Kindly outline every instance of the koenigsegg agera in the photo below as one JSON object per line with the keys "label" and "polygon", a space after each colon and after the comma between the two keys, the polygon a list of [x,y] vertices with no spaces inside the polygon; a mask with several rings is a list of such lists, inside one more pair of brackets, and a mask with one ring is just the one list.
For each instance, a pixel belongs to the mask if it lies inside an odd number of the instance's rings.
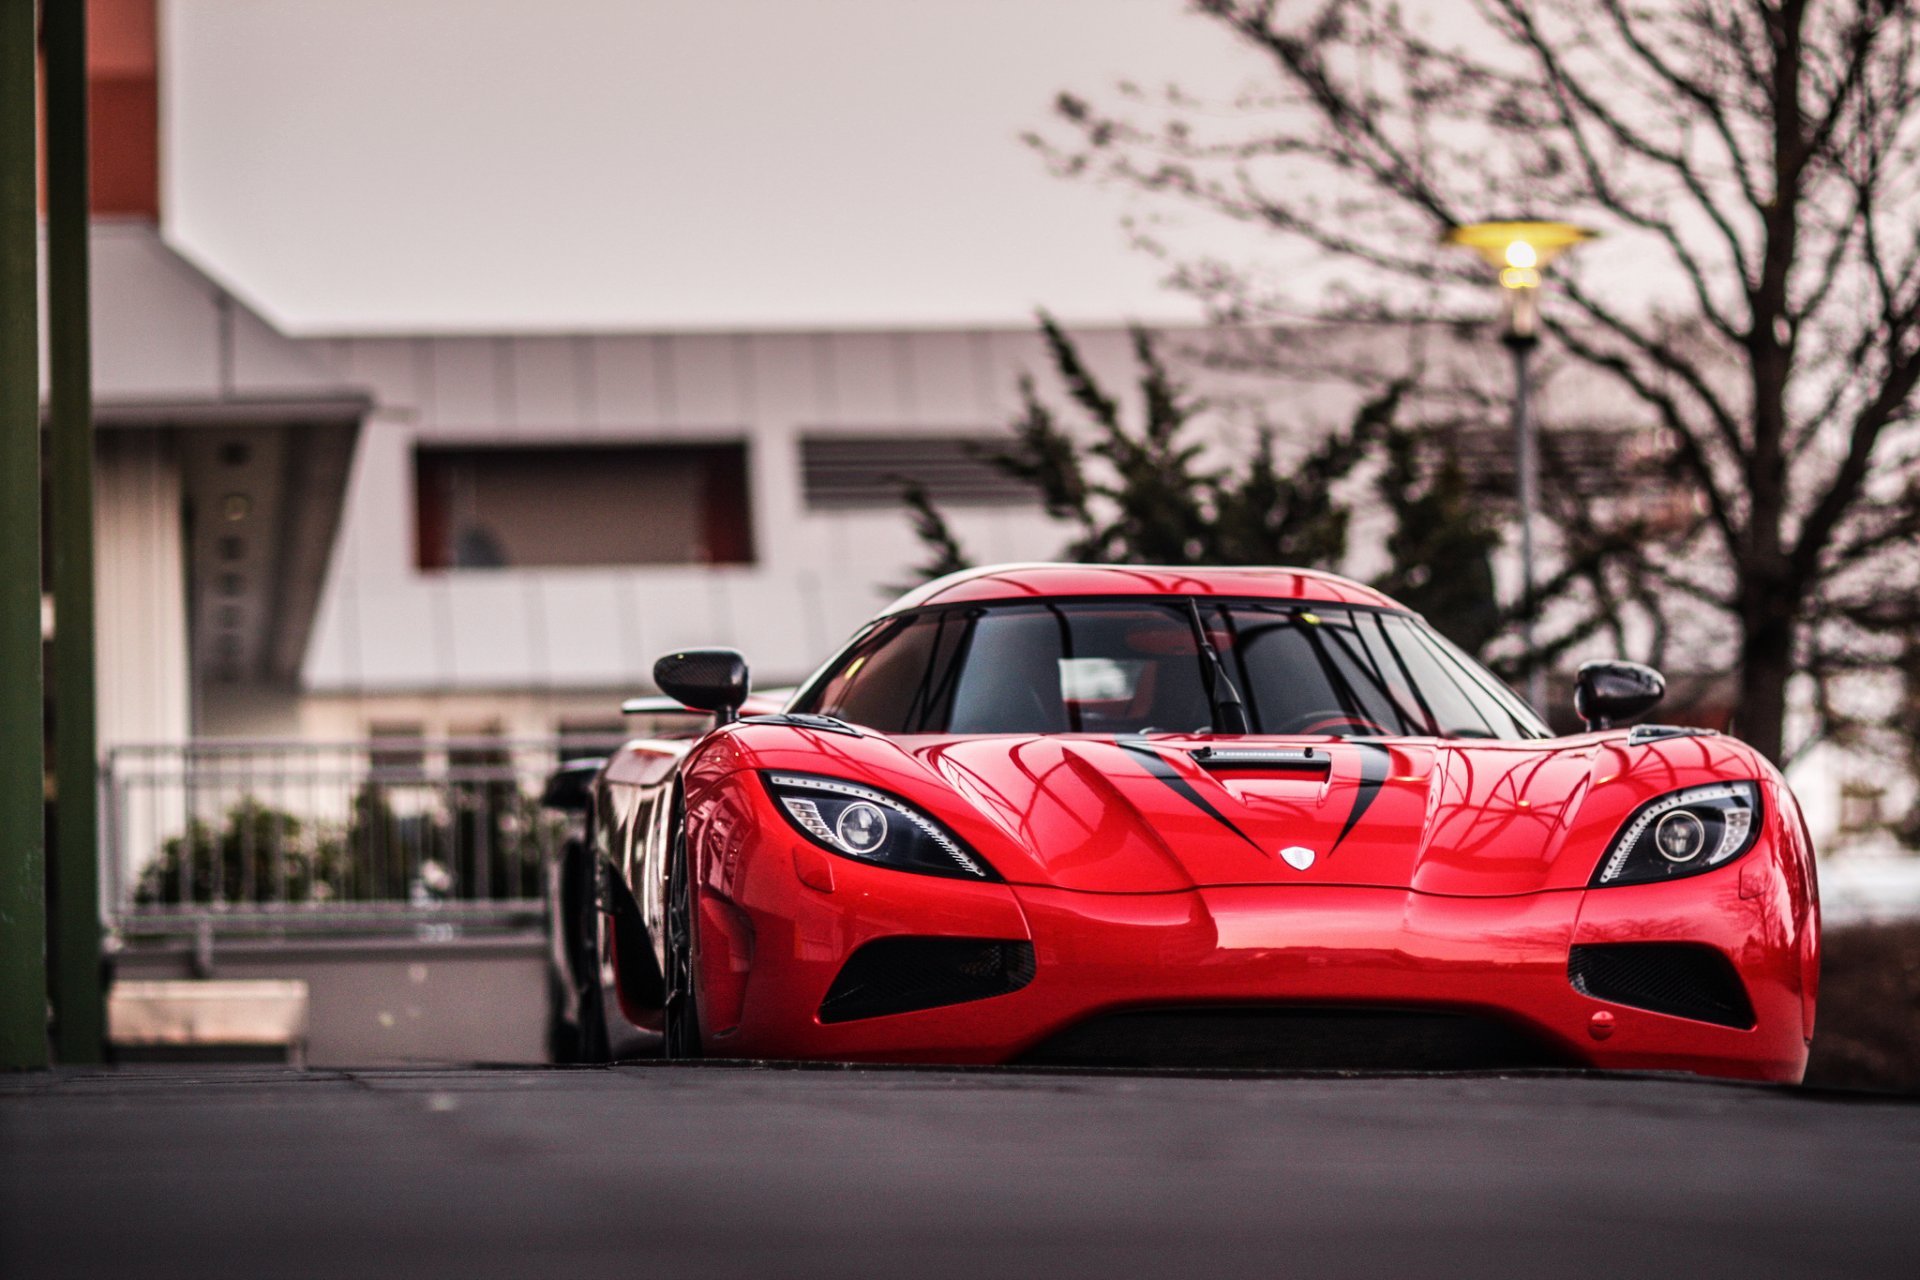
{"label": "koenigsegg agera", "polygon": [[881,613],[784,704],[755,705],[739,653],[699,649],[662,658],[655,679],[675,704],[708,715],[685,732],[629,742],[580,790],[588,821],[556,896],[578,1051],[594,1057],[653,1038],[670,1055],[868,1061],[1392,1069],[1558,1066],[1680,1071],[1778,1081],[1801,1078],[1814,1022],[1819,930],[1812,848],[1794,799],[1774,766],[1735,738],[1697,729],[1627,724],[1660,698],[1660,676],[1630,663],[1589,663],[1575,692],[1588,731],[1556,738],[1522,699],[1415,615],[1366,586],[1312,571],[1039,565],[972,570],[920,588]]}

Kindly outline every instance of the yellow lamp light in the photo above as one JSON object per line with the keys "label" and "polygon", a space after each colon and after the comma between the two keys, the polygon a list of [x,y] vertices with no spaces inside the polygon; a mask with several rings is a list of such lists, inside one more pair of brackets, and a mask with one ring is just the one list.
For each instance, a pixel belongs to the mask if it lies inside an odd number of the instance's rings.
{"label": "yellow lamp light", "polygon": [[1442,236],[1445,243],[1473,249],[1500,273],[1501,284],[1510,289],[1537,288],[1540,282],[1540,270],[1567,248],[1595,237],[1597,233],[1570,223],[1546,221],[1503,220],[1453,226]]}
{"label": "yellow lamp light", "polygon": [[1545,266],[1566,249],[1597,236],[1593,231],[1565,222],[1509,219],[1453,226],[1444,233],[1442,242],[1474,250],[1497,271],[1500,285],[1507,291],[1508,341],[1532,342],[1538,324],[1534,293],[1540,286]]}

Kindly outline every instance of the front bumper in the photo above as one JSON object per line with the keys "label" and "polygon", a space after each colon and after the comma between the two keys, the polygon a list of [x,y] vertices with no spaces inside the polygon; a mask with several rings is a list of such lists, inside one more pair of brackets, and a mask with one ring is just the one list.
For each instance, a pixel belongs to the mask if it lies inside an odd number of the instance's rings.
{"label": "front bumper", "polygon": [[[700,922],[702,1014],[708,1053],[724,1057],[991,1064],[1013,1061],[1071,1026],[1111,1012],[1227,1006],[1389,1008],[1459,1012],[1493,1019],[1552,1049],[1559,1059],[1595,1068],[1685,1071],[1758,1080],[1798,1081],[1807,1061],[1799,947],[1788,901],[1761,848],[1723,870],[1668,884],[1491,898],[1445,897],[1395,889],[1331,885],[1227,886],[1158,894],[1106,894],[933,879],[834,858],[800,842],[773,838],[705,885]],[[1036,971],[1025,987],[987,999],[852,1021],[822,1023],[817,1011],[845,961],[863,942],[901,935],[1031,940]],[[1571,945],[1685,941],[1715,948],[1733,961],[1753,1006],[1755,1025],[1736,1029],[1594,999],[1574,989],[1567,971]]]}

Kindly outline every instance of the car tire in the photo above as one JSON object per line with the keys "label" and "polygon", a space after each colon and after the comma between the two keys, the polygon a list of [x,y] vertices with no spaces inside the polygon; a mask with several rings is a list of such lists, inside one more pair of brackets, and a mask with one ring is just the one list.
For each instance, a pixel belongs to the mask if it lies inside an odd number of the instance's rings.
{"label": "car tire", "polygon": [[581,994],[581,1011],[577,1061],[592,1064],[605,1063],[613,1060],[606,1013],[604,990],[595,975]]}
{"label": "car tire", "polygon": [[579,1061],[579,1005],[576,978],[577,934],[576,921],[577,907],[573,868],[579,841],[571,837],[563,842],[549,871],[546,889],[548,905],[547,925],[549,938],[547,1042],[550,1062],[564,1064]]}
{"label": "car tire", "polygon": [[598,903],[595,853],[584,840],[569,840],[563,852],[561,901],[569,972],[566,979],[573,985],[576,1016],[570,1033],[557,1036],[556,1050],[565,1053],[564,1062],[595,1063],[609,1061],[611,1053],[600,974],[601,919]]}
{"label": "car tire", "polygon": [[666,957],[663,1056],[670,1059],[691,1059],[703,1056],[700,1043],[699,1020],[694,974],[695,947],[693,893],[684,821],[677,824],[670,854],[666,911]]}

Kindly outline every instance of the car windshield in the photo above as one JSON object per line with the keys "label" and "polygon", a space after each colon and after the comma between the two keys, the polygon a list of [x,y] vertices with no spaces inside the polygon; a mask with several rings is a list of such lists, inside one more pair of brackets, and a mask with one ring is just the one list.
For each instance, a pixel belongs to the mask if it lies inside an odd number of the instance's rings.
{"label": "car windshield", "polygon": [[1421,621],[1405,614],[1294,601],[1221,601],[1180,599],[1030,603],[936,608],[882,620],[842,653],[796,700],[793,710],[830,715],[885,733],[1094,733],[1207,732],[1214,726],[1207,663],[1197,639],[1203,629],[1243,700],[1255,734],[1405,735],[1510,739],[1546,737],[1546,728],[1509,689]]}

